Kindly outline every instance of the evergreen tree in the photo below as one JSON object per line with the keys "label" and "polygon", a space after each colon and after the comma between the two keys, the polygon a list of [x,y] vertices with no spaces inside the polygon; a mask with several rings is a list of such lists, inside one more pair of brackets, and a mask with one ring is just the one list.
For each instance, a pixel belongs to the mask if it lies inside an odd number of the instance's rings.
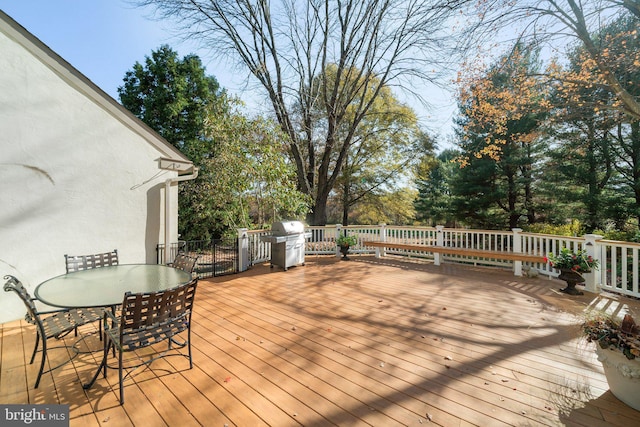
{"label": "evergreen tree", "polygon": [[[637,120],[619,111],[619,100],[603,83],[606,79],[583,46],[578,46],[569,57],[570,61],[566,69],[554,74],[558,81],[553,99],[556,107],[554,111],[555,144],[551,155],[554,162],[550,164],[558,171],[554,175],[564,190],[555,192],[559,201],[577,205],[573,215],[585,223],[586,231],[609,229],[611,222],[624,228],[629,216],[635,216],[637,225],[637,208],[640,204],[640,192],[634,190],[640,188],[640,142],[637,131]],[[640,95],[635,79],[640,77],[640,64],[637,57],[639,22],[637,18],[627,16],[620,18],[592,36],[596,44],[605,54],[610,69],[623,84],[625,91],[634,96]]]}
{"label": "evergreen tree", "polygon": [[537,142],[549,109],[545,90],[535,77],[539,65],[536,53],[517,45],[509,54],[505,55],[487,70],[479,69],[460,80],[460,101],[458,127],[459,146],[462,152],[460,160],[462,167],[452,182],[453,203],[462,219],[473,222],[473,226],[489,226],[504,228],[513,228],[536,221],[535,211],[534,182],[539,153]]}
{"label": "evergreen tree", "polygon": [[117,88],[122,105],[161,135],[165,139],[176,147],[197,165],[214,151],[214,140],[205,135],[205,123],[212,117],[228,114],[230,106],[226,92],[220,87],[215,77],[207,75],[199,57],[189,54],[180,60],[177,53],[167,45],[163,45],[146,58],[143,65],[136,61],[132,70],[126,72],[123,86]]}
{"label": "evergreen tree", "polygon": [[452,205],[451,182],[459,166],[454,160],[460,156],[459,151],[449,149],[442,152],[435,158],[429,154],[425,155],[418,166],[416,184],[418,195],[414,203],[418,221],[432,226],[439,225],[454,226],[456,216]]}

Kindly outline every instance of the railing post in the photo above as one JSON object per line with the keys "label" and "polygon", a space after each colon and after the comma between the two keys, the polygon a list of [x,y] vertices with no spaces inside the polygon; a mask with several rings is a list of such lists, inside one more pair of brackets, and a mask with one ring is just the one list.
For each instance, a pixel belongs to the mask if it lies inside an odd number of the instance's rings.
{"label": "railing post", "polygon": [[[520,228],[512,228],[513,236],[513,247],[512,249],[514,253],[522,253],[522,237],[520,234],[523,230]],[[516,259],[513,266],[515,276],[522,276],[522,261]]]}
{"label": "railing post", "polygon": [[[380,227],[380,241],[382,242],[386,242],[387,240],[387,231],[386,224],[381,222]],[[376,247],[375,250],[375,257],[377,258],[384,257],[386,254],[386,248],[382,247]]]}
{"label": "railing post", "polygon": [[[590,256],[599,263],[600,268],[605,268],[600,257],[601,251],[596,250],[597,245],[597,241],[602,239],[603,235],[590,234],[584,235],[585,242],[584,246],[587,256]],[[584,284],[586,292],[599,293],[599,288],[601,283],[595,281],[602,276],[597,274],[595,269],[592,269],[590,273],[584,273],[585,282]]]}
{"label": "railing post", "polygon": [[239,271],[242,272],[247,270],[249,266],[249,249],[248,228],[241,228],[237,230],[238,236],[238,248],[239,264],[238,262]]}
{"label": "railing post", "polygon": [[[437,225],[436,228],[436,246],[443,247],[444,247],[444,235],[443,231],[445,227],[441,225]],[[440,265],[441,261],[441,258],[442,254],[440,253],[434,253],[434,265]]]}
{"label": "railing post", "polygon": [[337,240],[340,236],[341,235],[342,225],[340,224],[336,224],[336,229],[335,244],[336,242],[335,250],[336,258],[341,258],[340,248],[339,248],[337,244]]}

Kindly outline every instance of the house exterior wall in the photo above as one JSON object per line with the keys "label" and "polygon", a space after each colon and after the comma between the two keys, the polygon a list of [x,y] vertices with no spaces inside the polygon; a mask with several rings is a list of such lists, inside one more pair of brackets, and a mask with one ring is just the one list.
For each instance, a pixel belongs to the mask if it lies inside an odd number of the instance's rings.
{"label": "house exterior wall", "polygon": [[[82,84],[74,85],[74,78],[65,75],[25,48],[22,42],[0,30],[0,179],[0,279],[7,274],[16,275],[33,294],[36,285],[47,279],[65,272],[64,254],[88,254],[118,250],[120,263],[156,263],[156,244],[164,241],[165,181],[177,177],[177,172],[160,169],[158,159],[167,155],[145,139],[135,127],[95,101],[96,96]],[[0,292],[0,323],[24,316],[24,305],[11,293]],[[168,241],[177,241],[177,183],[170,187],[171,236]]]}

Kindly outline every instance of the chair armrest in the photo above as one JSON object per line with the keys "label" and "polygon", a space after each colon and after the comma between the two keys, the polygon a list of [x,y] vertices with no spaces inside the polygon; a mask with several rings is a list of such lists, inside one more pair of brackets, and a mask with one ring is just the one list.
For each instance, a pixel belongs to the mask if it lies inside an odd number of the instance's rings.
{"label": "chair armrest", "polygon": [[69,309],[65,309],[59,308],[61,309],[54,310],[40,311],[39,309],[38,314],[42,315],[60,313],[69,311]]}
{"label": "chair armrest", "polygon": [[[36,307],[38,314],[51,314],[69,311],[69,309],[65,308],[53,307],[44,303],[40,300],[38,298],[32,297],[31,299],[35,304],[36,302]],[[42,310],[37,306],[40,306],[45,309]]]}
{"label": "chair armrest", "polygon": [[104,330],[111,329],[118,326],[119,322],[119,320],[113,312],[109,309],[105,309],[104,311],[104,315],[103,320]]}

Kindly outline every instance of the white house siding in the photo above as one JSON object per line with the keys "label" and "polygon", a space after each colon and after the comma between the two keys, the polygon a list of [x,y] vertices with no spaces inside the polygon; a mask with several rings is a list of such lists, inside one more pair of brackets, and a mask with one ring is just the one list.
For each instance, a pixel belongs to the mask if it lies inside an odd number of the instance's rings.
{"label": "white house siding", "polygon": [[[15,34],[0,31],[0,170],[0,279],[7,274],[15,275],[33,292],[36,285],[49,278],[65,272],[64,254],[83,254],[105,252],[118,248],[120,263],[154,263],[156,259],[156,245],[164,240],[164,192],[166,179],[177,177],[177,172],[159,169],[158,159],[174,154],[170,148],[163,149],[156,139],[151,144],[146,133],[137,129],[135,121],[95,101],[106,95],[74,80],[73,73],[68,75],[25,49],[23,40],[15,41]],[[24,307],[14,295],[0,291],[0,323],[24,316]],[[177,241],[177,185],[172,185],[170,194],[172,231],[169,241]]]}

